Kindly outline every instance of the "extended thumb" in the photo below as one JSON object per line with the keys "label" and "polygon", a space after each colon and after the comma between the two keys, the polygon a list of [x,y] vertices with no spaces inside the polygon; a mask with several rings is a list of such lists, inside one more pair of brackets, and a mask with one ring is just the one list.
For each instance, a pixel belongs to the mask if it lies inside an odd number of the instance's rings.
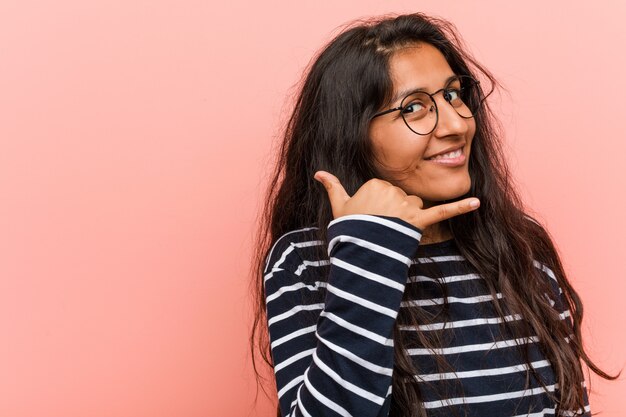
{"label": "extended thumb", "polygon": [[320,171],[317,171],[314,176],[314,179],[318,181],[323,184],[326,189],[329,190],[332,188],[332,183],[329,178]]}

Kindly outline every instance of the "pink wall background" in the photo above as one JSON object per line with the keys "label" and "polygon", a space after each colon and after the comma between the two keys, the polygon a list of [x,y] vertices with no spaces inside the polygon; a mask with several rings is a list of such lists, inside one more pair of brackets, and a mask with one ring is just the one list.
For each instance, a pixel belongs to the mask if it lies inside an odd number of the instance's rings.
{"label": "pink wall background", "polygon": [[[511,165],[529,206],[546,222],[560,249],[566,268],[585,305],[584,334],[591,357],[610,374],[621,369],[626,357],[624,238],[626,232],[624,83],[626,32],[623,25],[626,8],[624,2],[542,1],[509,2],[403,1],[282,2],[134,1],[24,1],[0,2],[0,358],[0,415],[10,417],[272,416],[271,403],[261,394],[254,410],[255,387],[246,346],[250,312],[246,276],[252,231],[270,150],[289,109],[287,98],[312,54],[335,34],[338,26],[354,18],[387,12],[424,11],[453,20],[476,56],[509,88],[499,104]],[[591,410],[609,417],[622,415],[625,380],[608,383],[592,374]]]}

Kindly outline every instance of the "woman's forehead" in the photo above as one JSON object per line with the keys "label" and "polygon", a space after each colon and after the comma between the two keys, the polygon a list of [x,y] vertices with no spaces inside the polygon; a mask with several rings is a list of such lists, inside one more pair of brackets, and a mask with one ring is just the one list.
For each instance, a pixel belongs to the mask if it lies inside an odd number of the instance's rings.
{"label": "woman's forehead", "polygon": [[400,92],[410,89],[423,89],[427,91],[435,91],[444,86],[449,77],[453,76],[454,72],[441,52],[435,47],[426,43],[420,43],[399,49],[390,58],[389,66],[390,70],[390,76],[394,86],[394,97]]}

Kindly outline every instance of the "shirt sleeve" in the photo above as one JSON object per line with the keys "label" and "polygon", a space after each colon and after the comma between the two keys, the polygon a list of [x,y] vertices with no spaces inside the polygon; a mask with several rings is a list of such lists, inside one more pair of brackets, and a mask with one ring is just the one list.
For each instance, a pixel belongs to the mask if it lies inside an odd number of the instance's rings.
{"label": "shirt sleeve", "polygon": [[[569,344],[570,337],[573,337],[573,324],[570,310],[565,308],[566,304],[565,300],[565,296],[559,284],[553,271],[545,265],[538,262],[535,265],[539,267],[550,280],[550,283],[553,289],[552,297],[548,297],[553,307],[559,314],[561,320],[565,321],[570,332],[569,336],[564,341]],[[591,417],[591,413],[587,388],[585,381],[584,380],[580,382],[583,387],[583,393],[584,409],[580,409],[575,412],[571,410],[561,410],[559,416],[578,416]],[[559,388],[557,388],[554,393],[559,397]]]}
{"label": "shirt sleeve", "polygon": [[[321,260],[302,259],[297,248],[322,242],[293,242],[286,234],[276,242],[267,259],[264,281],[270,342],[280,408],[282,416],[354,416],[365,417],[387,416],[390,408],[393,362],[393,329],[404,291],[409,269],[421,238],[422,230],[398,218],[375,215],[350,215],[337,218],[328,224],[328,278],[320,281],[307,265],[313,265]],[[325,286],[325,296],[320,301],[312,295]]]}

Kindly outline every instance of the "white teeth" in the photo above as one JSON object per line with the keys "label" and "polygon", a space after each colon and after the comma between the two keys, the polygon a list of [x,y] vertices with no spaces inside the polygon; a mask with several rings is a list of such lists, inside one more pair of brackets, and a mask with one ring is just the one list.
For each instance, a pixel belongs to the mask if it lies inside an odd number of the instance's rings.
{"label": "white teeth", "polygon": [[460,156],[462,152],[462,149],[458,149],[458,150],[441,155],[438,155],[429,159],[433,160],[442,159],[449,159],[456,158]]}

